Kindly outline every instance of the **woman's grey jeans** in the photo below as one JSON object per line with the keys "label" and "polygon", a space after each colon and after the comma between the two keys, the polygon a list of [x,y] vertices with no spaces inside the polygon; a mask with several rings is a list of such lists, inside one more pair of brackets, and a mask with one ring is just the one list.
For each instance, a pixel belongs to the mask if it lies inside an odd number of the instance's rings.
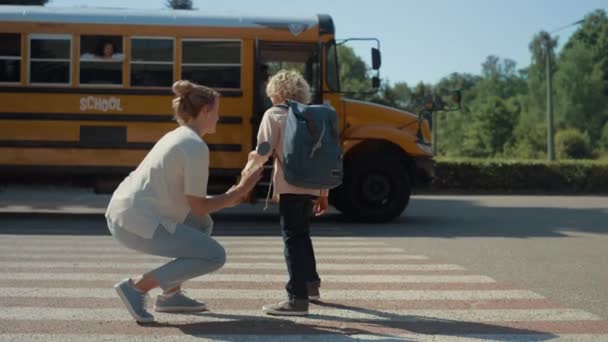
{"label": "woman's grey jeans", "polygon": [[189,214],[183,224],[177,224],[175,234],[170,233],[160,224],[152,239],[146,239],[118,227],[110,230],[115,239],[127,247],[143,253],[171,258],[175,259],[149,272],[158,282],[162,290],[168,290],[180,285],[187,280],[212,272],[220,268],[225,264],[226,256],[224,248],[214,239],[210,236],[213,226],[213,222],[209,216],[203,217],[197,217]]}

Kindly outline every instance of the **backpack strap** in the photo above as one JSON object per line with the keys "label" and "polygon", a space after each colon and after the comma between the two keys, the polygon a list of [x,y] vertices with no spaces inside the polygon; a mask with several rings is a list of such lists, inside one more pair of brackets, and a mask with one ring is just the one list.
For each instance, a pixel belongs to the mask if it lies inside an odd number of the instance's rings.
{"label": "backpack strap", "polygon": [[309,132],[311,135],[313,137],[317,135],[316,132],[317,131],[313,121],[309,112],[305,112],[306,119]]}
{"label": "backpack strap", "polygon": [[[304,114],[304,118],[307,124],[307,126],[308,130],[312,137],[315,137],[317,131],[311,116],[309,112],[305,112]],[[273,107],[275,107],[284,109],[289,110],[290,106],[286,103],[281,103],[283,104],[278,104]]]}
{"label": "backpack strap", "polygon": [[334,125],[332,120],[329,120],[328,119],[331,130],[331,134],[334,139],[337,139],[339,134],[338,131],[338,130]]}

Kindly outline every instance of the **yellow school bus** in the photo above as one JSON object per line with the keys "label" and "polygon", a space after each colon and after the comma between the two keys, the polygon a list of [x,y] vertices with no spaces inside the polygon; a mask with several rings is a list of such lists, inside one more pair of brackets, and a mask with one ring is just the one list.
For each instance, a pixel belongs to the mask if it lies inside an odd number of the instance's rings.
{"label": "yellow school bus", "polygon": [[[57,176],[88,177],[100,184],[107,180],[123,177],[134,169],[157,140],[176,126],[171,109],[171,85],[175,80],[186,79],[215,88],[222,93],[221,117],[216,134],[206,137],[211,153],[210,191],[222,191],[235,181],[246,161],[248,152],[254,147],[258,124],[267,104],[263,92],[262,68],[276,69],[289,66],[301,70],[313,89],[313,102],[331,104],[339,113],[341,141],[344,153],[345,176],[343,185],[331,192],[330,198],[335,207],[350,217],[363,220],[386,221],[399,216],[407,206],[413,186],[429,178],[433,166],[430,131],[427,122],[412,114],[393,108],[346,98],[340,89],[339,65],[333,20],[327,15],[296,18],[211,15],[200,11],[69,8],[65,9],[30,6],[0,6],[0,174],[5,178],[12,176],[54,180]],[[374,67],[379,67],[379,50],[374,51]]]}

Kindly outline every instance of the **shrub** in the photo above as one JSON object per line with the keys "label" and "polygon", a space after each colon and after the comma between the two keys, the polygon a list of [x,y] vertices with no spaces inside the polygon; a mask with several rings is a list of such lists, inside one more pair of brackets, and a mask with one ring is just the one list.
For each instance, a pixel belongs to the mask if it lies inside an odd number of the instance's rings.
{"label": "shrub", "polygon": [[604,161],[576,160],[551,162],[547,161],[513,160],[481,159],[439,159],[436,164],[436,175],[431,188],[436,191],[449,191],[473,193],[551,193],[574,194],[590,193],[597,194],[608,194],[608,162]]}
{"label": "shrub", "polygon": [[557,157],[561,159],[583,159],[591,157],[591,151],[592,151],[589,137],[585,132],[585,134],[574,128],[570,128],[558,132],[555,137],[555,145]]}

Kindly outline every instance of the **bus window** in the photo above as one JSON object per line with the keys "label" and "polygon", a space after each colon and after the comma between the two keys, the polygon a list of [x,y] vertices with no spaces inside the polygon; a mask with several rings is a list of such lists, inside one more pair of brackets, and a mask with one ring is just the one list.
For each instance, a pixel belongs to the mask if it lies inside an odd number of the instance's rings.
{"label": "bus window", "polygon": [[67,35],[35,34],[30,35],[30,60],[29,77],[30,83],[40,83],[60,85],[69,85],[71,76],[71,36]]}
{"label": "bus window", "polygon": [[21,38],[20,34],[4,33],[0,33],[0,83],[16,83],[20,82],[21,52]]}
{"label": "bus window", "polygon": [[315,44],[300,44],[273,42],[260,42],[260,62],[268,65],[271,77],[281,69],[290,69],[298,71],[305,77],[311,88],[312,102],[317,103],[321,101],[320,75],[318,46]]}
{"label": "bus window", "polygon": [[197,83],[216,88],[241,89],[241,45],[240,41],[210,41],[190,39],[183,39],[182,44],[182,79],[186,79]]}
{"label": "bus window", "polygon": [[123,65],[122,61],[124,60],[122,37],[118,36],[81,36],[80,47],[80,84],[99,85],[121,85],[122,81]]}
{"label": "bus window", "polygon": [[131,68],[130,77],[132,86],[170,87],[173,82],[174,48],[174,38],[131,38]]}

